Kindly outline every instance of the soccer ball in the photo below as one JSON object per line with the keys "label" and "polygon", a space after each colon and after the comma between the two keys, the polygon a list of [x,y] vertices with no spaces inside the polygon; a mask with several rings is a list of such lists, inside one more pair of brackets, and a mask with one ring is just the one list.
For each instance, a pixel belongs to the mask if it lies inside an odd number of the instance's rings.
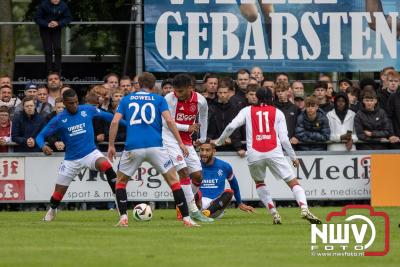
{"label": "soccer ball", "polygon": [[147,221],[151,220],[152,216],[152,211],[150,206],[144,203],[143,203],[136,205],[133,210],[133,216],[135,220],[140,221]]}

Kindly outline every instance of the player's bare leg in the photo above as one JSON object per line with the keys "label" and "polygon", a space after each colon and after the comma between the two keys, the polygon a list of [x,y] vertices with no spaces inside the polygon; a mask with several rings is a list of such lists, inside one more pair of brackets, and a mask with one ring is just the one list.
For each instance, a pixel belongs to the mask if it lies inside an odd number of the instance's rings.
{"label": "player's bare leg", "polygon": [[[374,15],[372,14],[375,12],[384,12],[383,6],[381,0],[365,0],[366,12],[370,12],[371,17],[371,21],[368,24],[371,29],[375,31],[376,31],[376,19]],[[392,28],[392,27],[396,25],[392,25],[392,17],[385,14],[386,20],[388,24],[388,26]],[[397,19],[397,38],[400,38],[400,20],[398,17]]]}
{"label": "player's bare leg", "polygon": [[[114,198],[114,199],[116,206],[118,207],[117,203],[115,196],[115,191],[117,175],[113,169],[113,168],[110,162],[107,158],[103,157],[102,158],[98,158],[95,163],[95,166],[98,171],[105,173],[107,181],[112,191]],[[119,212],[118,208],[117,209],[118,213]]]}
{"label": "player's bare leg", "polygon": [[259,2],[264,18],[265,31],[267,34],[268,35],[268,39],[269,51],[272,50],[272,22],[271,20],[270,13],[274,13],[274,9],[272,4],[262,4],[262,2],[263,1],[259,0]]}
{"label": "player's bare leg", "polygon": [[177,177],[176,176],[176,170],[175,168],[171,168],[167,173],[163,174],[162,174],[165,180],[172,190],[176,206],[179,209],[184,225],[188,227],[199,226],[199,225],[192,220],[189,215],[189,211],[185,195],[180,183]]}
{"label": "player's bare leg", "polygon": [[53,221],[55,218],[57,212],[57,208],[59,205],[68,188],[68,186],[57,184],[56,183],[55,188],[53,194],[50,200],[50,207],[48,211],[43,219],[43,221]]}
{"label": "player's bare leg", "polygon": [[118,223],[114,226],[121,227],[128,227],[127,203],[127,197],[126,188],[128,181],[130,177],[119,171],[117,173],[117,179],[115,187],[116,201],[118,209],[120,214],[120,218]]}
{"label": "player's bare leg", "polygon": [[208,208],[202,211],[203,214],[208,217],[215,218],[219,217],[224,211],[231,201],[233,197],[234,193],[233,190],[229,189],[225,189],[223,193],[211,202]]}
{"label": "player's bare leg", "polygon": [[273,224],[281,224],[281,218],[276,208],[271,195],[264,182],[265,181],[255,181],[256,185],[256,190],[259,197],[261,201],[269,211],[273,218]]}
{"label": "player's bare leg", "polygon": [[257,20],[258,15],[257,8],[255,4],[241,4],[239,8],[241,13],[243,17],[245,17],[247,21],[251,23]]}
{"label": "player's bare leg", "polygon": [[115,190],[116,180],[117,175],[113,169],[111,164],[107,158],[103,157],[102,158],[98,158],[95,163],[95,166],[98,171],[103,172],[105,173],[107,180],[108,183],[113,193],[114,194],[115,194]]}
{"label": "player's bare leg", "polygon": [[[263,4],[261,0],[259,0],[259,4],[264,18],[265,32],[267,33],[268,37],[268,42],[269,50],[273,49],[272,48],[272,27],[271,18],[269,14],[275,11],[272,4]],[[252,23],[256,21],[258,17],[258,12],[256,4],[241,4],[239,9],[242,15],[248,22]]]}
{"label": "player's bare leg", "polygon": [[307,201],[304,189],[301,187],[296,177],[288,182],[287,183],[288,185],[291,189],[299,206],[301,210],[301,216],[302,218],[307,220],[312,224],[321,224],[321,220],[310,212],[308,208]]}
{"label": "player's bare leg", "polygon": [[[191,181],[189,177],[189,172],[187,167],[185,167],[178,171],[181,186],[184,193],[187,204],[189,211],[190,216],[194,219],[198,220],[202,222],[213,222],[214,220],[203,215],[200,211],[196,205],[193,192],[192,190]],[[179,219],[179,215],[178,213],[178,217]]]}
{"label": "player's bare leg", "polygon": [[202,194],[200,190],[198,190],[198,191],[195,195],[195,201],[196,205],[200,211],[202,208]]}

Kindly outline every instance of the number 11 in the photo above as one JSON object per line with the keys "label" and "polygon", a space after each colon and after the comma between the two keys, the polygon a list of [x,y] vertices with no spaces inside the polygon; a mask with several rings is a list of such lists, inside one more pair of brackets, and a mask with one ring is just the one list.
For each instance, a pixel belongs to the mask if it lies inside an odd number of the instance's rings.
{"label": "number 11", "polygon": [[267,134],[270,131],[268,117],[269,112],[265,112],[259,111],[255,113],[258,117],[259,127],[259,132],[262,133],[264,132],[263,121],[263,116],[265,120],[265,130]]}

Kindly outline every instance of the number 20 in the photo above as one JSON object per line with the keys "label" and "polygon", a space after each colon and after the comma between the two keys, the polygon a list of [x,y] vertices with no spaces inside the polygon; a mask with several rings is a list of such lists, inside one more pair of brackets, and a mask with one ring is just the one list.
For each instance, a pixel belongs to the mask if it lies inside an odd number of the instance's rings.
{"label": "number 20", "polygon": [[[153,104],[151,103],[147,103],[140,107],[138,103],[134,102],[132,103],[130,103],[128,107],[130,108],[133,107],[134,109],[132,116],[130,120],[130,125],[141,124],[143,119],[144,123],[149,124],[153,123],[155,119],[155,108]],[[150,119],[147,118],[146,113],[146,108],[149,107],[151,116]],[[138,114],[140,110],[140,116],[141,118],[136,119],[136,118]]]}

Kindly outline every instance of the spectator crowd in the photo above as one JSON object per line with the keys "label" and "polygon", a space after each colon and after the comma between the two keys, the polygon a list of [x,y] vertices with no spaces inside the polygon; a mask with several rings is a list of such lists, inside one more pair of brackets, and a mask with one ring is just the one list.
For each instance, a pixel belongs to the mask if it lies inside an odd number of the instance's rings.
{"label": "spectator crowd", "polygon": [[[271,89],[274,99],[270,104],[281,110],[286,118],[289,139],[297,151],[343,151],[389,149],[400,149],[400,74],[392,67],[385,68],[380,75],[380,83],[376,83],[373,79],[364,79],[356,83],[347,79],[340,80],[335,84],[328,75],[323,74],[313,85],[313,92],[307,96],[304,85],[301,81],[290,82],[287,73],[278,73],[273,80],[264,78],[262,69],[254,67],[251,71],[244,69],[238,71],[233,79],[229,77],[220,77],[215,74],[207,74],[200,85],[196,83],[194,78],[193,88],[206,98],[209,106],[208,123],[208,137],[212,139],[219,137],[225,128],[243,107],[257,103],[256,90],[261,87]],[[35,143],[35,137],[51,118],[63,111],[62,93],[71,87],[62,83],[60,76],[56,71],[48,74],[46,86],[30,83],[25,86],[24,97],[20,99],[14,96],[12,80],[7,76],[0,76],[0,152],[9,152],[11,142],[16,143],[13,152],[38,152],[39,150]],[[95,106],[113,114],[123,96],[139,90],[138,77],[120,77],[116,74],[111,73],[105,76],[103,85],[94,85],[86,93],[80,102]],[[244,144],[246,134],[244,127],[234,132],[225,146],[219,148],[224,151],[236,151],[239,156],[244,157],[246,152]],[[103,151],[107,146],[101,143],[107,141],[109,124],[101,119],[94,120],[95,138]],[[164,96],[173,91],[172,79],[165,79],[155,91]],[[55,151],[64,151],[64,145],[58,136],[50,136],[47,141]],[[123,142],[125,138],[125,131],[122,127],[118,132],[117,142]]]}

